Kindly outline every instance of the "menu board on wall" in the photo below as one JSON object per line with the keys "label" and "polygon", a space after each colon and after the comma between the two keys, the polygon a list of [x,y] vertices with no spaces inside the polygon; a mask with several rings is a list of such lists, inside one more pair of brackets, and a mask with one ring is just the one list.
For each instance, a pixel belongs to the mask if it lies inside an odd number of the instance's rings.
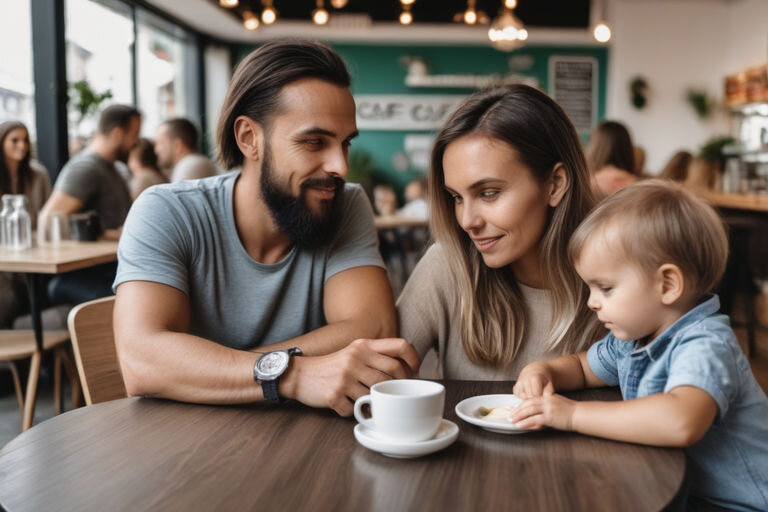
{"label": "menu board on wall", "polygon": [[584,134],[590,133],[597,121],[598,92],[597,88],[598,70],[598,60],[592,57],[552,56],[549,59],[549,93],[567,113],[579,133]]}

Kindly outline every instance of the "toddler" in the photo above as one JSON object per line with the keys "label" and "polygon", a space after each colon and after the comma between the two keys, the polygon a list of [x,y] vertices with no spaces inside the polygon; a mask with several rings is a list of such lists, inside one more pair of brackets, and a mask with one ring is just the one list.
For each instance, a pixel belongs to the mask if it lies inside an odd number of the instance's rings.
{"label": "toddler", "polygon": [[[719,298],[709,293],[723,275],[728,247],[724,226],[715,211],[690,192],[673,183],[651,180],[626,187],[603,201],[575,231],[568,249],[580,276],[589,286],[588,305],[611,332],[586,352],[529,364],[521,372],[513,392],[525,400],[509,418],[523,430],[548,426],[616,440],[659,446],[685,447],[691,490],[689,507],[695,510],[768,510],[768,400],[755,379],[725,315],[719,314]],[[576,402],[554,393],[574,389],[619,385],[624,402]]]}

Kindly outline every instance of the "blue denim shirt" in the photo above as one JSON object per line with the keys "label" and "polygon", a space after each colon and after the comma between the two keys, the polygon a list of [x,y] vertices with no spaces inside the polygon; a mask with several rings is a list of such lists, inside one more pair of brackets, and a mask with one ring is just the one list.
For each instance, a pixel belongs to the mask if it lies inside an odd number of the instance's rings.
{"label": "blue denim shirt", "polygon": [[[641,347],[639,341],[622,341],[609,334],[590,348],[587,354],[588,363],[595,375],[608,385],[619,385],[624,399],[628,400],[668,391],[679,386],[694,386],[707,392],[717,402],[718,412],[715,421],[701,440],[686,449],[693,493],[717,505],[743,511],[768,510],[768,399],[756,381],[746,358],[738,344],[726,315],[717,314],[720,304],[717,296],[711,296],[687,313],[649,344]],[[659,418],[660,426],[665,419]]]}

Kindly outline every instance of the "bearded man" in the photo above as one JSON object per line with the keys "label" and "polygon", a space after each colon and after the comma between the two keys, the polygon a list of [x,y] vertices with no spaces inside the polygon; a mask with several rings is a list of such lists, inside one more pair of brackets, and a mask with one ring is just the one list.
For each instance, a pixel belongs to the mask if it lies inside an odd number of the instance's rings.
{"label": "bearded man", "polygon": [[220,115],[217,133],[218,156],[223,168],[237,170],[221,176],[154,187],[141,194],[127,219],[118,252],[119,264],[116,280],[115,338],[128,394],[157,396],[198,403],[235,403],[292,398],[313,407],[330,407],[342,415],[351,415],[354,400],[380,380],[407,377],[418,370],[420,362],[415,350],[403,339],[395,339],[396,321],[391,289],[378,251],[371,207],[360,187],[346,184],[349,144],[357,134],[354,102],[349,90],[350,77],[342,58],[327,46],[311,41],[269,42],[245,58],[235,72]]}

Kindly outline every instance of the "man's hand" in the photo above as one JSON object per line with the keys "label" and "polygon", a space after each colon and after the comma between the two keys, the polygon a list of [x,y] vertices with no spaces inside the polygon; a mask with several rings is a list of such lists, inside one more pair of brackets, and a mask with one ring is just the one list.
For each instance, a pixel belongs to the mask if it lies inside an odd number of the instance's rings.
{"label": "man's hand", "polygon": [[348,416],[352,414],[354,401],[361,396],[369,393],[369,388],[379,382],[391,379],[409,378],[419,370],[420,359],[414,348],[404,339],[389,338],[376,340],[358,339],[339,351],[324,356],[308,357],[293,357],[289,368],[280,380],[280,395],[288,398],[292,398],[312,407],[325,407],[333,409],[341,416]]}
{"label": "man's hand", "polygon": [[566,398],[561,395],[551,394],[526,400],[513,410],[510,419],[520,429],[539,429],[547,426],[562,430],[573,430],[573,418],[578,402]]}
{"label": "man's hand", "polygon": [[538,361],[527,365],[523,368],[513,389],[513,393],[519,398],[524,399],[551,395],[555,392],[553,373],[547,363]]}

